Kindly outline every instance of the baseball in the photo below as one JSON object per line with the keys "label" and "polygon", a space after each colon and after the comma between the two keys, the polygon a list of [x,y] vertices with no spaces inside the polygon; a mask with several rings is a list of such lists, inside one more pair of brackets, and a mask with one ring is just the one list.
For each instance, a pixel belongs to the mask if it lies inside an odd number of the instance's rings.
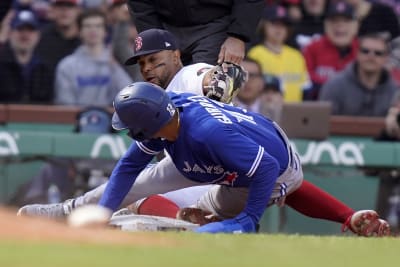
{"label": "baseball", "polygon": [[78,208],[72,211],[70,215],[68,216],[67,221],[68,225],[72,227],[79,227],[100,226],[105,226],[107,225],[112,214],[112,211],[104,207],[97,205],[87,205]]}

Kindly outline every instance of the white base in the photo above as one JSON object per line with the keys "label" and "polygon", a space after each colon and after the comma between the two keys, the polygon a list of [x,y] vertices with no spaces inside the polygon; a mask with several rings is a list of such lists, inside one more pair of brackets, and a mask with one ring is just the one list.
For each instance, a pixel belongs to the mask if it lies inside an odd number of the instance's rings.
{"label": "white base", "polygon": [[142,231],[146,232],[163,231],[193,231],[200,226],[198,225],[187,222],[180,220],[163,217],[156,216],[142,215],[131,215],[123,215],[113,216],[110,220],[109,225],[119,228],[123,231],[130,231],[135,232]]}

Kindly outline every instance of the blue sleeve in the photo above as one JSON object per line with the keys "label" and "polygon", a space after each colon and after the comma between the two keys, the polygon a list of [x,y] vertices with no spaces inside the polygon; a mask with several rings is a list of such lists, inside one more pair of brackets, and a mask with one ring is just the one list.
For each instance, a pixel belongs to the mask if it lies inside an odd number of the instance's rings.
{"label": "blue sleeve", "polygon": [[267,152],[263,147],[256,143],[251,139],[227,127],[222,130],[217,130],[210,134],[207,139],[208,149],[218,162],[227,169],[233,170],[245,175],[250,179],[249,193],[247,203],[244,212],[251,216],[255,223],[258,223],[267,206],[276,181],[279,175],[279,164],[277,160]]}
{"label": "blue sleeve", "polygon": [[98,204],[116,211],[125,197],[133,185],[138,175],[147,165],[153,158],[157,154],[161,151],[161,148],[149,142],[144,143],[138,142],[133,142],[127,151],[118,162],[113,170],[105,190]]}

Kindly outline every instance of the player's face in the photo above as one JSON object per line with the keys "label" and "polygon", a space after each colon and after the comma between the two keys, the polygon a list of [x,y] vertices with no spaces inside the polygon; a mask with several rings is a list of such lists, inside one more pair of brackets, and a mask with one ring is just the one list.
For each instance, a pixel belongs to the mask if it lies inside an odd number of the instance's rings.
{"label": "player's face", "polygon": [[165,89],[168,85],[172,79],[181,67],[180,55],[178,51],[163,50],[159,52],[147,55],[142,56],[138,59],[138,63],[140,67],[141,74],[146,82],[150,82],[159,86]]}

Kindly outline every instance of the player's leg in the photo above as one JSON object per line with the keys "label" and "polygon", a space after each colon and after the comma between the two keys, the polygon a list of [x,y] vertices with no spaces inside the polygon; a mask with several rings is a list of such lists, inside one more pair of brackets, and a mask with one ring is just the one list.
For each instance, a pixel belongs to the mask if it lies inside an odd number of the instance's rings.
{"label": "player's leg", "polygon": [[248,194],[248,188],[236,188],[225,186],[218,185],[214,185],[203,195],[198,200],[195,207],[207,212],[209,212],[215,215],[224,219],[232,218],[236,216],[241,212],[242,212],[247,202]]}
{"label": "player's leg", "polygon": [[286,204],[299,212],[309,217],[334,221],[342,224],[342,230],[345,231],[349,229],[359,236],[385,236],[390,235],[390,229],[387,222],[379,218],[379,216],[374,210],[361,210],[356,212],[345,204],[326,192],[309,182],[304,180],[300,188],[291,194],[287,196],[285,203]]}
{"label": "player's leg", "polygon": [[[390,229],[387,222],[379,218],[378,214],[372,210],[364,210],[355,212],[349,207],[326,192],[306,181],[303,181],[298,187],[285,197],[285,203],[305,215],[310,217],[329,220],[342,223],[342,230],[350,229],[355,233],[359,235],[366,236],[376,235],[379,236],[389,235]],[[294,150],[285,134],[280,128],[279,126],[276,126],[277,130],[281,132],[281,135],[288,145],[289,159],[289,164],[288,168],[280,178],[284,181],[286,180],[297,179],[299,175],[303,176],[300,160],[298,155]]]}
{"label": "player's leg", "polygon": [[152,195],[147,197],[132,204],[126,208],[136,214],[145,215],[151,215],[171,218],[175,219],[180,208],[176,203],[162,195]]}
{"label": "player's leg", "polygon": [[[377,236],[384,236],[389,235],[390,231],[389,226],[384,220],[380,219],[377,213],[371,210],[363,210],[355,212],[350,208],[332,196],[317,187],[306,181],[303,182],[303,173],[298,155],[289,146],[289,165],[287,169],[278,179],[275,187],[272,193],[270,203],[282,204],[286,203],[303,214],[310,217],[335,221],[343,224],[342,229],[350,229],[355,233],[359,235],[366,236],[376,235]],[[247,190],[238,190],[237,188],[219,187],[215,187],[199,200],[198,207],[212,212],[225,218],[231,218],[237,215],[243,209],[247,199]]]}
{"label": "player's leg", "polygon": [[309,182],[304,180],[300,188],[295,191],[291,194],[287,196],[285,203],[286,204],[297,211],[309,217],[324,219],[341,223],[344,223],[348,217],[354,213],[354,210],[349,207],[337,199],[321,189]]}
{"label": "player's leg", "polygon": [[139,200],[128,206],[128,210],[136,214],[162,216],[172,218],[176,218],[180,209],[186,207],[194,206],[199,198],[207,192],[212,185],[202,185],[200,186],[194,186],[173,191],[160,195],[152,195],[143,199]]}
{"label": "player's leg", "polygon": [[[198,185],[197,183],[187,179],[180,174],[169,157],[166,157],[158,163],[150,166],[141,172],[137,178],[134,185],[122,202],[121,207],[124,207],[136,201],[151,195],[164,193],[175,190],[187,187]],[[69,213],[74,208],[88,204],[97,204],[105,190],[106,184],[104,184],[94,189],[75,199],[68,200],[63,203],[42,205],[36,204],[24,206],[19,210],[18,214],[23,215],[40,216],[54,218],[58,218],[63,217]]]}
{"label": "player's leg", "polygon": [[[155,194],[160,194],[176,190],[187,187],[199,185],[199,184],[186,178],[177,170],[170,157],[166,156],[159,163],[150,165],[139,174],[134,184],[134,185],[125,197],[120,207],[124,207],[135,202],[136,201]],[[93,190],[76,199],[75,206],[76,207],[91,203],[98,203],[104,191],[105,186],[97,188],[99,190]]]}

